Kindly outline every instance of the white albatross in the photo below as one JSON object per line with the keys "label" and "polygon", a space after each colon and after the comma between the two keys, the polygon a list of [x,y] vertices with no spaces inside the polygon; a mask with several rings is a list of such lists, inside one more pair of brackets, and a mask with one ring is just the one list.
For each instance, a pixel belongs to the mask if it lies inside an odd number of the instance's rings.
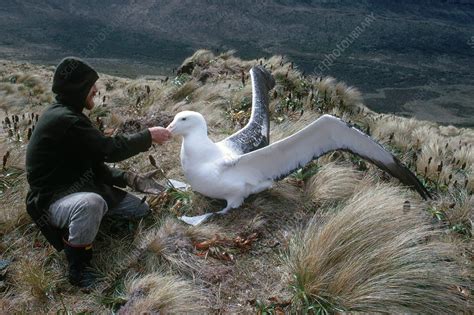
{"label": "white albatross", "polygon": [[[231,209],[239,207],[247,196],[269,189],[274,181],[283,178],[314,159],[334,150],[343,150],[351,152],[373,163],[397,178],[403,183],[417,190],[424,199],[430,197],[429,193],[410,170],[401,164],[397,158],[366,134],[331,115],[324,115],[293,135],[269,145],[268,92],[274,87],[274,81],[270,73],[262,67],[256,66],[251,69],[252,89],[253,93],[251,118],[246,126],[235,134],[219,142],[215,143],[208,138],[206,121],[200,113],[189,111],[179,112],[167,128],[175,135],[182,135],[183,139],[181,150],[181,163],[184,174],[192,189],[206,196],[227,201],[227,206],[216,214],[224,214]],[[184,216],[179,219],[194,226],[201,223],[216,213],[208,213],[203,215],[191,217]]]}

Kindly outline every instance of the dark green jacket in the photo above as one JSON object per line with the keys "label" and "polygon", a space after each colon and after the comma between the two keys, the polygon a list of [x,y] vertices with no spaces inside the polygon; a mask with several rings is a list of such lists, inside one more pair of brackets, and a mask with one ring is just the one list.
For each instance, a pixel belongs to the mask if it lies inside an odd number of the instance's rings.
{"label": "dark green jacket", "polygon": [[113,137],[106,137],[96,128],[92,124],[88,117],[74,107],[58,103],[49,107],[41,116],[35,128],[27,148],[26,161],[27,178],[30,188],[26,199],[27,211],[33,219],[49,242],[58,250],[62,249],[62,232],[51,226],[48,221],[46,211],[53,202],[69,194],[77,192],[96,192],[104,198],[110,208],[117,204],[124,196],[125,192],[112,186],[125,187],[124,172],[108,166],[103,162],[116,162],[121,161],[149,149],[151,145],[151,136],[148,129],[132,135],[121,135]]}

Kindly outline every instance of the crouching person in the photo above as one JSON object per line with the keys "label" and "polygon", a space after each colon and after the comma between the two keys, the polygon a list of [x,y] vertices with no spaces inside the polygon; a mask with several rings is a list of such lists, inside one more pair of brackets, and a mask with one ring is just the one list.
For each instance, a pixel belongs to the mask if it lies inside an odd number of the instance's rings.
{"label": "crouching person", "polygon": [[90,288],[94,283],[94,275],[89,269],[92,256],[92,244],[98,231],[102,218],[106,215],[114,215],[129,218],[138,218],[146,215],[149,210],[148,205],[132,194],[118,188],[128,186],[142,192],[159,192],[161,188],[150,176],[142,176],[110,167],[103,162],[118,162],[148,150],[152,143],[162,144],[171,137],[170,133],[163,127],[153,127],[134,134],[106,137],[95,127],[83,112],[84,108],[91,110],[94,106],[94,97],[97,91],[95,83],[98,79],[97,72],[80,59],[69,57],[60,62],[54,74],[52,90],[56,95],[57,102],[48,107],[40,117],[36,125],[27,148],[26,161],[27,178],[29,185],[29,191],[26,199],[27,211],[46,238],[58,251],[64,249],[69,265],[69,281],[76,286]]}

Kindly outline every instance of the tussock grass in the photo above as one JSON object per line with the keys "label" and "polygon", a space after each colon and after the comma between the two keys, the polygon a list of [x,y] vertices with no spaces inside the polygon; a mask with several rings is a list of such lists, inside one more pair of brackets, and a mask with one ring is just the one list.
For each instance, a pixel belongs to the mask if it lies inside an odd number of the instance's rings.
{"label": "tussock grass", "polygon": [[453,152],[453,156],[459,166],[465,165],[468,166],[473,166],[474,164],[474,147],[463,145],[455,151]]}
{"label": "tussock grass", "polygon": [[284,90],[281,92],[292,91],[298,93],[302,93],[301,86],[300,86],[302,78],[302,73],[296,69],[291,67],[291,63],[286,63],[281,66],[275,69],[272,73],[275,79],[277,85],[277,89]]}
{"label": "tussock grass", "polygon": [[188,105],[184,104],[186,106],[181,106],[178,110],[198,110],[205,118],[208,124],[208,128],[211,134],[210,135],[211,138],[215,136],[212,128],[219,128],[221,127],[226,128],[230,128],[234,125],[232,121],[228,120],[225,120],[225,114],[221,111],[219,107],[224,107],[224,104],[215,102],[201,101],[194,101]]}
{"label": "tussock grass", "polygon": [[355,170],[350,166],[346,165],[342,165],[332,162],[323,165],[314,176],[311,177],[306,188],[306,192],[309,198],[318,205],[326,206],[347,200],[354,192],[360,183],[362,176],[361,172]]}
{"label": "tussock grass", "polygon": [[3,112],[7,114],[12,110],[14,106],[18,106],[21,102],[25,100],[23,97],[19,97],[15,94],[7,94],[8,92],[3,91],[1,92],[0,93],[0,108]]}
{"label": "tussock grass", "polygon": [[358,193],[347,203],[345,207],[323,225],[316,219],[312,219],[307,226],[292,242],[286,259],[295,292],[295,305],[300,312],[312,304],[315,308],[330,312],[337,311],[380,312],[448,313],[465,311],[467,304],[456,288],[463,284],[456,253],[451,245],[440,240],[440,233],[434,230],[421,213],[420,208],[416,207],[404,212],[403,205],[406,199],[403,192],[393,187],[377,186],[367,191]]}
{"label": "tussock grass", "polygon": [[199,85],[196,81],[192,80],[185,83],[181,86],[173,93],[172,98],[175,101],[180,101],[191,95],[199,86]]}
{"label": "tussock grass", "polygon": [[218,57],[221,59],[226,60],[231,59],[229,58],[233,57],[236,52],[236,50],[232,49],[230,50],[228,50],[224,52],[220,53]]}
{"label": "tussock grass", "polygon": [[284,120],[283,122],[273,125],[271,131],[270,137],[272,142],[282,139],[291,135],[300,130],[321,116],[321,114],[316,112],[309,111],[305,111],[302,116],[301,116],[296,120]]}
{"label": "tussock grass", "polygon": [[193,92],[193,97],[198,100],[209,102],[209,106],[213,107],[217,107],[223,102],[228,103],[231,96],[236,87],[228,87],[229,84],[225,82],[220,82],[213,84],[207,84],[203,85]]}
{"label": "tussock grass", "polygon": [[332,77],[326,77],[324,78],[320,78],[320,79],[316,81],[315,86],[321,95],[325,95],[330,96],[333,92],[335,88],[336,82],[336,80]]}
{"label": "tussock grass", "polygon": [[[103,290],[111,287],[126,274],[128,270],[135,267],[139,262],[143,255],[144,249],[134,245],[134,241],[132,236],[133,232],[132,228],[122,223],[122,225],[116,222],[108,222],[105,218],[106,226],[103,223],[100,231],[99,229],[99,234],[94,243],[94,254],[92,262],[96,273],[101,283],[100,288]],[[125,237],[121,235],[120,232],[125,233]],[[143,227],[138,227],[139,232]],[[99,295],[104,292],[98,292]],[[120,229],[120,231],[113,230]]]}
{"label": "tussock grass", "polygon": [[446,195],[444,195],[435,201],[432,207],[435,211],[433,214],[446,223],[449,229],[462,235],[468,238],[472,236],[472,232],[474,220],[474,196],[462,190]]}
{"label": "tussock grass", "polygon": [[428,125],[424,125],[414,129],[412,135],[412,145],[413,145],[415,149],[417,149],[421,148],[422,144],[424,144],[428,141],[438,142],[440,139],[435,128],[432,126]]}
{"label": "tussock grass", "polygon": [[151,273],[142,277],[132,278],[126,281],[126,287],[128,302],[119,310],[118,314],[185,314],[200,313],[204,311],[204,298],[200,292],[190,283],[172,275],[163,275],[159,273]]}
{"label": "tussock grass", "polygon": [[452,169],[448,162],[449,157],[441,143],[436,139],[432,139],[434,140],[429,140],[422,145],[421,152],[418,156],[416,162],[416,169],[418,173],[431,180],[436,183],[449,183],[449,177],[452,173]]}
{"label": "tussock grass", "polygon": [[16,98],[21,97],[19,101],[22,105],[28,104],[35,105],[48,103],[53,101],[53,94],[50,89],[49,85],[50,77],[42,73],[38,74],[21,72],[16,72],[9,76],[8,79],[9,84],[2,83],[2,89],[9,94],[13,94]]}
{"label": "tussock grass", "polygon": [[31,218],[27,215],[24,203],[28,188],[26,181],[26,172],[20,167],[23,163],[24,148],[11,150],[10,158],[7,162],[6,169],[0,170],[0,203],[2,204],[2,208],[0,212],[0,235],[7,234],[17,228],[31,223]]}
{"label": "tussock grass", "polygon": [[441,135],[445,136],[452,137],[456,136],[460,134],[461,130],[451,125],[447,126],[439,126],[439,131]]}
{"label": "tussock grass", "polygon": [[13,272],[13,277],[15,285],[20,291],[22,291],[25,297],[31,296],[41,302],[45,302],[49,299],[56,289],[57,285],[61,279],[59,275],[48,265],[45,254],[44,252],[42,255],[30,255],[30,257],[26,257],[20,261]]}
{"label": "tussock grass", "polygon": [[0,82],[0,92],[1,90],[4,94],[5,92],[5,96],[1,97],[3,98],[7,95],[13,94],[17,92],[18,90],[16,85],[9,82]]}
{"label": "tussock grass", "polygon": [[109,128],[111,128],[115,129],[122,125],[125,121],[124,117],[117,113],[112,112],[107,118],[106,122],[106,126]]}
{"label": "tussock grass", "polygon": [[[390,143],[398,148],[406,151],[412,149],[415,144],[412,140],[412,135],[415,129],[420,126],[420,122],[414,119],[410,119],[399,117],[388,117],[387,119],[379,120],[375,122],[372,126],[372,135],[377,139],[383,143]],[[418,146],[420,145],[418,142]]]}
{"label": "tussock grass", "polygon": [[336,95],[339,99],[342,106],[344,108],[348,110],[353,109],[358,105],[362,103],[362,96],[360,92],[357,88],[348,86],[345,82],[340,82],[336,84],[335,91]]}
{"label": "tussock grass", "polygon": [[466,190],[469,194],[473,194],[474,192],[474,167],[471,167],[467,176],[467,183]]}
{"label": "tussock grass", "polygon": [[197,64],[197,65],[204,66],[208,64],[211,60],[215,58],[215,56],[211,51],[204,49],[199,49],[190,57],[189,57],[183,61],[182,65],[188,64],[189,62],[193,62]]}
{"label": "tussock grass", "polygon": [[202,260],[193,254],[194,243],[208,239],[219,233],[219,227],[211,224],[194,227],[187,226],[175,219],[170,218],[165,220],[161,226],[146,233],[142,239],[140,247],[146,250],[143,265],[149,270],[155,270],[161,266],[165,265],[182,273],[187,274],[199,271],[202,266]]}
{"label": "tussock grass", "polygon": [[[387,175],[370,164],[364,164],[350,154],[338,152],[326,155],[260,194],[248,198],[242,207],[199,227],[189,227],[176,220],[176,216],[201,214],[222,207],[214,201],[192,192],[176,193],[149,199],[153,214],[141,221],[137,231],[133,222],[109,227],[105,223],[94,245],[96,270],[102,272],[105,289],[92,296],[83,296],[67,285],[37,290],[39,297],[25,298],[31,287],[25,281],[12,284],[0,299],[9,309],[27,312],[113,312],[124,300],[116,294],[123,291],[124,279],[128,286],[134,281],[126,274],[135,274],[137,283],[148,274],[173,278],[169,282],[185,280],[187,286],[199,291],[201,286],[208,288],[205,310],[188,312],[249,313],[265,310],[278,312],[279,303],[286,301],[292,292],[297,294],[293,307],[283,307],[286,312],[304,312],[309,303],[315,305],[314,311],[344,309],[351,311],[424,313],[445,311],[456,300],[460,304],[453,312],[463,307],[461,301],[447,297],[448,275],[453,285],[462,284],[452,266],[456,263],[451,253],[457,250],[464,259],[463,277],[472,280],[472,259],[474,251],[469,233],[460,232],[472,227],[472,193],[474,186],[473,147],[474,133],[471,129],[439,126],[433,123],[375,113],[362,105],[358,91],[335,79],[306,76],[290,61],[281,56],[248,60],[239,59],[232,51],[217,54],[201,49],[182,64],[193,61],[192,74],[131,80],[101,74],[96,105],[106,104],[103,119],[106,128],[120,126],[123,121],[134,120],[141,128],[163,114],[172,115],[181,110],[197,110],[207,118],[211,140],[219,141],[240,128],[250,115],[251,91],[249,69],[260,62],[275,75],[277,84],[270,94],[271,143],[300,130],[324,113],[331,113],[368,131],[412,168],[437,198],[423,208],[403,193],[396,180],[390,180],[390,188],[375,186],[379,182],[387,182]],[[6,279],[15,279],[16,269],[23,262],[29,264],[32,244],[46,246],[25,211],[26,177],[22,174],[0,197],[0,201],[4,206],[0,212],[0,249],[5,258],[14,262]],[[9,114],[40,113],[42,108],[33,108],[53,95],[49,91],[53,70],[23,64],[0,69],[0,107]],[[152,170],[146,155],[152,154],[168,178],[185,180],[176,154],[180,147],[180,139],[176,138],[164,145],[151,148],[149,153],[138,155],[115,165],[123,169],[142,173]],[[235,256],[231,261],[195,249],[196,243],[212,240],[217,233],[222,238],[232,239],[238,236],[257,235],[248,251],[232,252],[232,248],[213,248],[222,254],[228,250]],[[155,278],[141,290],[128,290],[130,313],[155,307],[162,312],[174,312],[174,308],[156,306],[160,280]],[[63,255],[36,256],[40,275],[42,267],[53,278],[58,274],[65,274],[66,264]],[[294,255],[286,261],[305,277],[298,277],[289,290],[282,276],[282,262],[276,259],[289,246]],[[19,120],[20,141],[9,138],[1,148],[19,154],[19,160],[10,159],[7,167],[24,166],[23,121]],[[42,82],[24,83],[8,80],[19,68],[23,74],[40,77]],[[309,228],[294,235],[295,227],[305,226],[314,214]],[[443,234],[449,244],[438,241],[440,230]],[[427,222],[422,212],[435,216]],[[428,297],[442,305],[427,304]],[[468,285],[459,289],[469,295]],[[135,300],[144,307],[132,308]],[[421,279],[424,271],[431,280]],[[301,297],[309,297],[308,303],[302,302]],[[430,272],[443,270],[432,277]],[[172,290],[181,286],[166,286]],[[404,200],[410,200],[408,209]],[[440,161],[444,166],[438,171]],[[319,165],[319,172],[312,176]]]}

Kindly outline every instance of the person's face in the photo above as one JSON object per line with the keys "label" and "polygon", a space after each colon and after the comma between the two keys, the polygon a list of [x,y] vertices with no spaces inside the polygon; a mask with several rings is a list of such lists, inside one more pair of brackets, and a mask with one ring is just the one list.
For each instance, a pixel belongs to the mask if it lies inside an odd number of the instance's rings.
{"label": "person's face", "polygon": [[95,104],[94,103],[94,98],[98,90],[96,84],[94,84],[91,88],[86,99],[85,108],[89,110],[92,110]]}

